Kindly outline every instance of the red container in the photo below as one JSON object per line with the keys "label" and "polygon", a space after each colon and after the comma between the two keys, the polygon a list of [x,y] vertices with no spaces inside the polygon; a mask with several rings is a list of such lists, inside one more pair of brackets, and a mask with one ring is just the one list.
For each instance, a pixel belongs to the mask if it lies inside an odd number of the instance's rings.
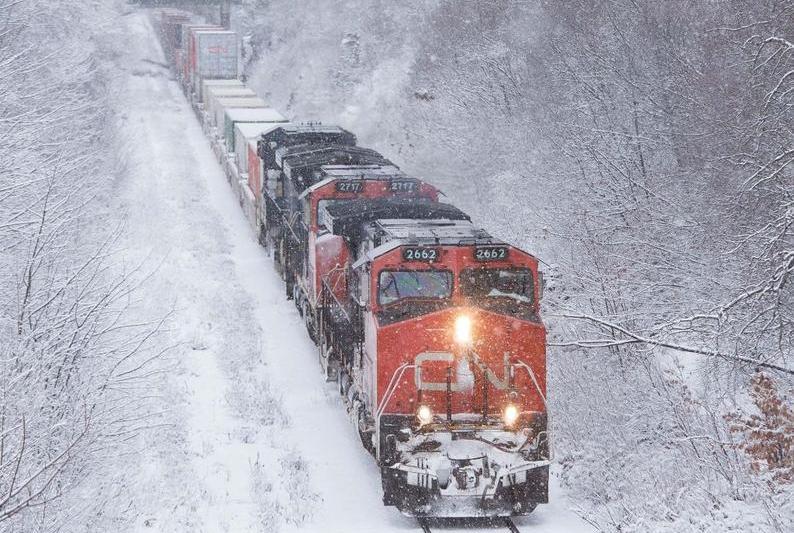
{"label": "red container", "polygon": [[164,53],[166,57],[172,57],[174,50],[182,48],[182,35],[181,28],[183,24],[190,22],[192,16],[187,12],[171,10],[166,10],[162,12],[160,27],[161,39]]}

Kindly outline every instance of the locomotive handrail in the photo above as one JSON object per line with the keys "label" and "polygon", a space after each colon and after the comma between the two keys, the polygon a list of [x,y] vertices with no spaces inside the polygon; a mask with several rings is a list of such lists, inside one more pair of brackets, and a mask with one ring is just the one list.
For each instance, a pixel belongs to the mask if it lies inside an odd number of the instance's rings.
{"label": "locomotive handrail", "polygon": [[516,361],[515,366],[522,367],[527,371],[541,398],[548,413],[548,407],[545,395],[544,395],[539,386],[539,384],[533,371],[527,364],[522,361]]}
{"label": "locomotive handrail", "polygon": [[551,442],[549,430],[551,423],[552,415],[547,403],[546,397],[541,390],[534,372],[531,367],[522,361],[516,361],[515,366],[526,370],[537,390],[539,395],[541,398],[546,409],[547,424],[546,431],[546,437],[549,449],[549,460],[553,460],[553,447],[551,446]]}
{"label": "locomotive handrail", "polygon": [[[345,271],[346,267],[336,267],[323,276],[322,284],[322,292],[327,294],[331,300],[331,305],[334,305],[343,314],[346,321],[348,322],[352,322],[352,320],[344,305],[339,300],[336,296],[332,287],[330,286],[329,281],[330,275],[339,271]],[[336,288],[336,282],[333,287]]]}
{"label": "locomotive handrail", "polygon": [[416,368],[416,364],[404,363],[394,372],[381,402],[376,411],[376,420],[379,421],[388,403],[395,391],[399,382],[406,370]]}
{"label": "locomotive handrail", "polygon": [[[340,272],[347,272],[347,265],[343,266],[338,264],[328,272],[324,277],[324,281],[329,281],[332,274]],[[328,287],[332,289],[332,290],[337,288],[341,280],[346,278],[342,277],[337,277],[334,283],[334,287]]]}

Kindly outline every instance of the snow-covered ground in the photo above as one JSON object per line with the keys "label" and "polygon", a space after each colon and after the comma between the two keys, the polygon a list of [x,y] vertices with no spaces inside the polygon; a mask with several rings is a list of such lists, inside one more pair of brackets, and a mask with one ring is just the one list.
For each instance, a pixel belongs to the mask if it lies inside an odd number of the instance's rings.
{"label": "snow-covered ground", "polygon": [[[171,353],[172,367],[160,396],[167,408],[163,428],[150,433],[141,445],[144,458],[132,474],[126,491],[131,499],[124,515],[135,520],[135,532],[333,531],[417,531],[416,521],[382,505],[378,467],[362,448],[333,386],[321,381],[315,351],[292,304],[285,300],[283,287],[265,251],[258,246],[198,124],[175,81],[161,65],[165,61],[145,12],[135,12],[122,18],[129,41],[117,61],[125,79],[120,98],[126,110],[121,120],[131,167],[118,187],[119,209],[126,218],[126,246],[131,264],[145,259],[148,265],[160,264],[143,289],[148,311],[155,318],[172,311],[165,341],[178,345]],[[575,533],[592,529],[571,511],[565,497],[554,483],[551,504],[539,507],[534,515],[514,520],[523,531]],[[435,524],[433,529],[450,530],[461,524]],[[495,529],[483,523],[468,530]]]}

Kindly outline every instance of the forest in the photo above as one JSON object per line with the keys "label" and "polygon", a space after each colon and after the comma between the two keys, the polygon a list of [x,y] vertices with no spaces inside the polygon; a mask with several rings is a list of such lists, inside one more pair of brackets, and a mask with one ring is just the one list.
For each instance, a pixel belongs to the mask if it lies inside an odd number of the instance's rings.
{"label": "forest", "polygon": [[[317,120],[355,130],[361,144],[382,151],[404,170],[436,185],[455,203],[496,234],[539,256],[547,283],[542,312],[549,331],[548,361],[553,463],[574,511],[598,531],[790,531],[794,524],[794,171],[794,7],[792,0],[567,0],[428,0],[412,2],[377,0],[245,0],[233,6],[232,27],[244,36],[243,65],[248,83],[275,107],[301,120]],[[121,495],[148,489],[130,476],[147,446],[182,444],[164,438],[162,427],[177,424],[161,388],[184,344],[201,345],[200,333],[184,338],[169,334],[173,310],[166,305],[151,313],[146,285],[167,260],[158,254],[130,254],[124,245],[129,228],[116,197],[132,171],[124,84],[127,75],[157,77],[152,65],[123,64],[130,43],[123,30],[132,8],[124,2],[0,0],[0,531],[127,531],[139,518]],[[290,424],[268,392],[263,401],[278,424]],[[249,392],[268,389],[266,381],[245,381],[231,380]],[[270,502],[265,511],[300,514],[299,508]],[[300,459],[281,466],[303,473]]]}

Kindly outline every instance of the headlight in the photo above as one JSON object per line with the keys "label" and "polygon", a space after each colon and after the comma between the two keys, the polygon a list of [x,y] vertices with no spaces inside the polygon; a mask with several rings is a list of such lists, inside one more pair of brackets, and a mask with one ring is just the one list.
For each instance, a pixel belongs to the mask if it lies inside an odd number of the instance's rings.
{"label": "headlight", "polygon": [[421,426],[422,425],[426,425],[432,422],[433,418],[433,414],[431,409],[425,405],[420,405],[417,411],[417,418]]}
{"label": "headlight", "polygon": [[503,412],[503,420],[506,427],[512,427],[517,421],[520,415],[519,410],[514,404],[508,404],[505,408]]}
{"label": "headlight", "polygon": [[455,341],[461,344],[470,344],[472,340],[471,329],[471,319],[465,315],[457,316],[454,327],[455,328],[454,335]]}

